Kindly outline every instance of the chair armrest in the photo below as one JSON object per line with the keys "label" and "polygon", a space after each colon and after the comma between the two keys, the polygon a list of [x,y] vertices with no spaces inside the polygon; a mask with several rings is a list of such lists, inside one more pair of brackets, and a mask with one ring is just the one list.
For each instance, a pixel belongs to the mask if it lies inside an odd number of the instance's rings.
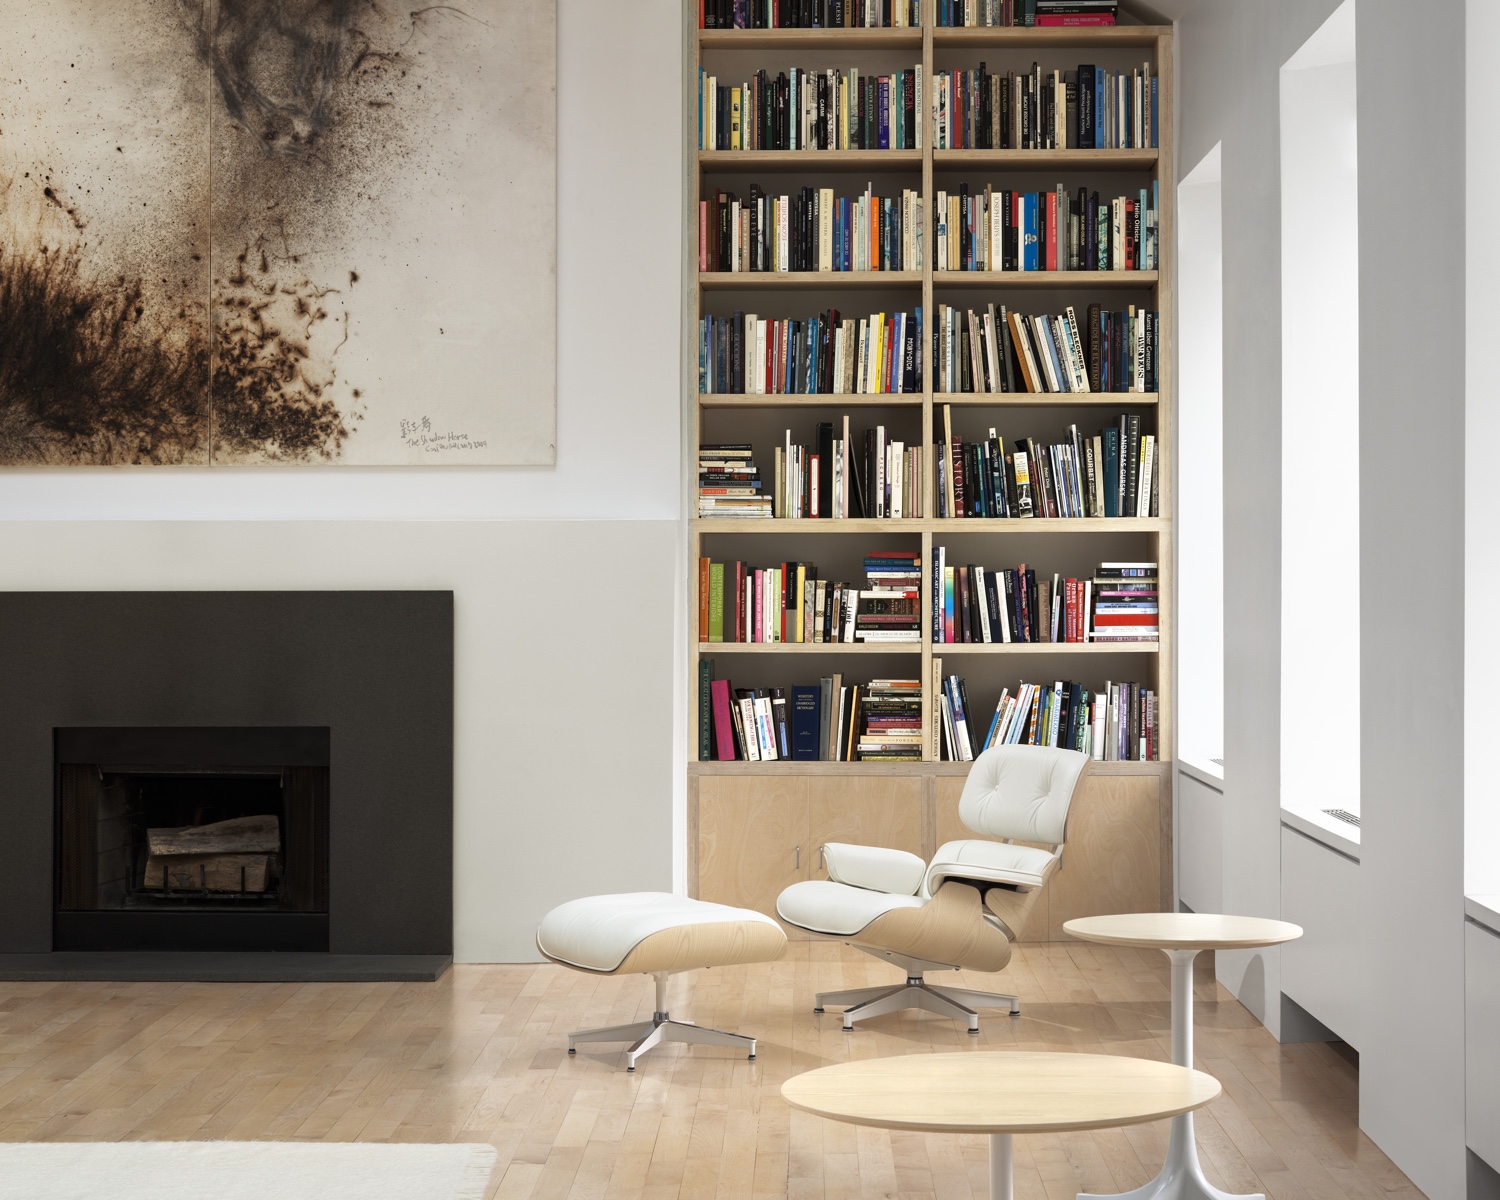
{"label": "chair armrest", "polygon": [[835,882],[894,895],[915,895],[921,887],[927,864],[916,855],[901,850],[840,843],[827,843],[823,848],[829,878]]}
{"label": "chair armrest", "polygon": [[940,847],[926,873],[925,892],[933,896],[947,879],[983,884],[998,884],[1025,892],[1043,886],[1059,861],[1058,853],[1033,847],[986,840],[964,840],[947,843]]}

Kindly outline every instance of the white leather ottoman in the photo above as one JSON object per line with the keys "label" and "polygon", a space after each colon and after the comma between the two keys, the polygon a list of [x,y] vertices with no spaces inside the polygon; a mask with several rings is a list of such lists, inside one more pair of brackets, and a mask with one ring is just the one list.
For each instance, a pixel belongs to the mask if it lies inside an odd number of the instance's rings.
{"label": "white leather ottoman", "polygon": [[626,1070],[634,1071],[637,1059],[665,1040],[746,1048],[750,1059],[756,1058],[756,1039],[671,1019],[666,1007],[666,983],[670,974],[694,969],[777,960],[785,952],[786,937],[777,922],[758,912],[657,892],[643,892],[586,897],[565,903],[545,915],[535,936],[539,951],[550,960],[577,970],[606,975],[641,973],[655,976],[656,1006],[651,1021],[570,1033],[568,1052],[573,1055],[579,1042],[629,1041]]}

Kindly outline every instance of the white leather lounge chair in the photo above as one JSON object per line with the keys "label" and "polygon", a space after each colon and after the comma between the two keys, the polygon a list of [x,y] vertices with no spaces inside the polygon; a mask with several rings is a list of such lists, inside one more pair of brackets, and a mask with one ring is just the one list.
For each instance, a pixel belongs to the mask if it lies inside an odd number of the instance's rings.
{"label": "white leather lounge chair", "polygon": [[970,1033],[978,1033],[978,1009],[1002,1007],[1017,1015],[1018,997],[926,984],[923,973],[933,970],[999,971],[1010,961],[1013,942],[1061,857],[1069,808],[1088,757],[1075,751],[1047,747],[997,746],[983,753],[973,764],[960,799],[959,816],[967,827],[994,840],[956,840],[940,846],[930,865],[906,851],[837,843],[824,847],[829,880],[797,882],[779,895],[776,910],[790,925],[835,938],[905,969],[905,984],[818,994],[815,1012],[829,1005],[850,1005],[842,1016],[845,1030],[862,1019],[915,1007],[966,1020]]}

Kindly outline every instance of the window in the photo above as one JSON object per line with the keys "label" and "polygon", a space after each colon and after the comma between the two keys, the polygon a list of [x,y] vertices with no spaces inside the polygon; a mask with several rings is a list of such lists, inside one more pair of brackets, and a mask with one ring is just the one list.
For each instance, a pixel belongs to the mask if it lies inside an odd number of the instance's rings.
{"label": "window", "polygon": [[1346,0],[1284,66],[1280,72],[1282,329],[1281,803],[1284,808],[1309,814],[1332,808],[1359,814],[1359,502],[1357,129],[1354,0]]}
{"label": "window", "polygon": [[1180,706],[1178,745],[1182,757],[1204,767],[1223,759],[1223,628],[1222,213],[1219,145],[1215,145],[1179,185],[1180,390],[1179,429],[1179,602]]}

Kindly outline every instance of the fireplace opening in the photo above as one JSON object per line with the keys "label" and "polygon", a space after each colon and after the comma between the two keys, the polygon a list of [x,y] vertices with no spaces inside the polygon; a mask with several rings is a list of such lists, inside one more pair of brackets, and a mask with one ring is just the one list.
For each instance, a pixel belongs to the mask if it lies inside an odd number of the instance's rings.
{"label": "fireplace opening", "polygon": [[327,950],[329,758],[327,729],[254,729],[58,729],[57,734],[57,898],[53,941],[56,949]]}

